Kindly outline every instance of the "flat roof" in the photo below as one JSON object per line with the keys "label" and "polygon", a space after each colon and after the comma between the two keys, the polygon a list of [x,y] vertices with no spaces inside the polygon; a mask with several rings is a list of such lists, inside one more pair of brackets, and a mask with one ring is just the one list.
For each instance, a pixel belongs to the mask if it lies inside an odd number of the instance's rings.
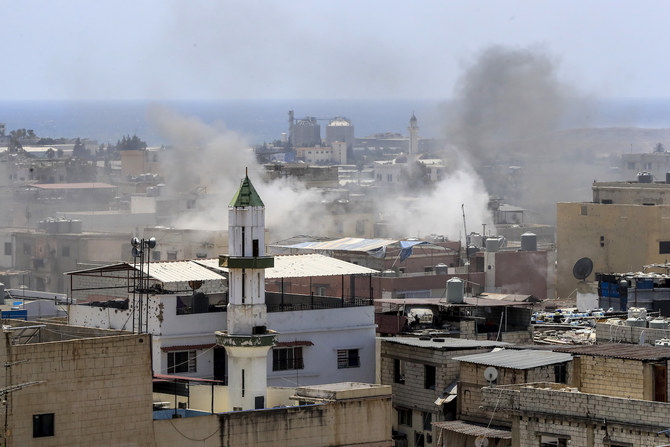
{"label": "flat roof", "polygon": [[429,337],[387,337],[381,338],[381,342],[399,344],[416,347],[443,350],[450,350],[503,347],[510,346],[508,342],[502,342],[486,340],[475,340],[447,337],[435,336],[429,339],[421,339]]}
{"label": "flat roof", "polygon": [[[274,267],[265,270],[265,279],[334,276],[343,275],[374,274],[379,272],[376,270],[323,255],[319,254],[304,254],[300,255],[278,255],[274,257]],[[209,268],[224,272],[228,272],[227,268],[219,267],[219,259],[204,259],[193,261]]]}
{"label": "flat roof", "polygon": [[523,370],[560,363],[564,363],[572,360],[572,354],[541,350],[526,349],[522,350],[505,349],[486,353],[456,357],[453,359],[459,361],[491,366]]}

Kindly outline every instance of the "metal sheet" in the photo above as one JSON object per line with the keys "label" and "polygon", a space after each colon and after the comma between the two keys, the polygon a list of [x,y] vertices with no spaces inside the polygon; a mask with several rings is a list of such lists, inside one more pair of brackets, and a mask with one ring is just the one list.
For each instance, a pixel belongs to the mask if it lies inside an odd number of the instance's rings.
{"label": "metal sheet", "polygon": [[572,355],[567,353],[526,349],[522,350],[505,349],[486,353],[469,355],[465,356],[455,357],[454,360],[490,366],[523,370],[560,363],[564,363],[572,360]]}

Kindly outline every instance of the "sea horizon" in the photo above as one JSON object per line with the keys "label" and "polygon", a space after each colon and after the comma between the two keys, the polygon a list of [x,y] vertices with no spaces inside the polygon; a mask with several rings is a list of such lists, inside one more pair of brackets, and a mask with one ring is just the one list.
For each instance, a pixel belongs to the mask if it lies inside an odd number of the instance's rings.
{"label": "sea horizon", "polygon": [[[148,112],[157,106],[167,108],[180,117],[198,120],[207,125],[216,125],[243,135],[250,144],[268,143],[282,138],[282,133],[288,132],[288,111],[293,109],[295,118],[316,117],[321,125],[321,134],[323,139],[328,120],[340,116],[349,119],[354,127],[356,137],[364,137],[377,133],[392,132],[406,135],[410,117],[414,114],[418,118],[421,138],[444,138],[445,119],[442,111],[450,100],[368,99],[300,99],[238,100],[44,100],[0,101],[0,123],[5,123],[7,132],[20,128],[31,129],[40,137],[63,138],[86,138],[102,144],[115,143],[125,135],[136,135],[153,147],[171,143],[166,135],[161,134]],[[610,127],[670,128],[670,98],[642,99],[612,99],[592,101],[588,110],[575,108],[566,114],[562,128],[586,127],[600,128]]]}

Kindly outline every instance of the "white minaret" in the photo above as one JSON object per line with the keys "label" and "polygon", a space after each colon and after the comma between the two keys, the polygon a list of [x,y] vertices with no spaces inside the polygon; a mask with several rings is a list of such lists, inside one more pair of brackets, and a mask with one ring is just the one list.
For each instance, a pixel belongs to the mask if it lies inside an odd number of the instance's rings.
{"label": "white minaret", "polygon": [[408,161],[413,160],[417,157],[418,153],[418,132],[419,128],[417,124],[417,119],[413,113],[412,117],[410,119],[410,126],[408,127],[409,135],[409,154]]}
{"label": "white minaret", "polygon": [[219,265],[229,269],[229,303],[227,307],[227,332],[216,332],[217,344],[225,347],[228,358],[228,379],[229,407],[233,410],[246,410],[264,408],[267,394],[267,358],[268,352],[276,342],[277,333],[267,330],[267,311],[265,301],[265,269],[273,267],[275,259],[271,256],[265,256],[265,243],[264,204],[246,175],[229,205],[229,255],[221,255]]}

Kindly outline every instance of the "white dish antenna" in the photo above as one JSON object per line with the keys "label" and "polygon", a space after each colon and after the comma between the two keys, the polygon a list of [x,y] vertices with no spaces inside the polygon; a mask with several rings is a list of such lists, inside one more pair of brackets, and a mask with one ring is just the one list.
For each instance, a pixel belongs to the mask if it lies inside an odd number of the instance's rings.
{"label": "white dish antenna", "polygon": [[484,373],[484,377],[489,383],[490,384],[496,380],[498,376],[498,372],[496,368],[490,366],[485,369]]}

